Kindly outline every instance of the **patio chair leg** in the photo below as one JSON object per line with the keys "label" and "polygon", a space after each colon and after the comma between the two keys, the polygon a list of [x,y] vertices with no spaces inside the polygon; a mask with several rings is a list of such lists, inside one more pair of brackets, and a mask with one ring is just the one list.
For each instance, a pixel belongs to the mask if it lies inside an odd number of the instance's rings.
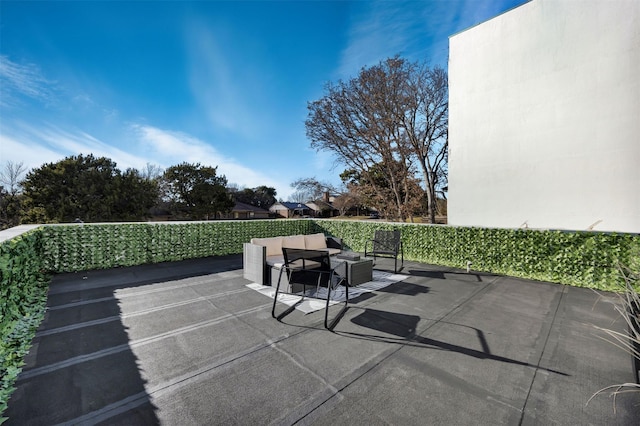
{"label": "patio chair leg", "polygon": [[272,308],[272,317],[278,320],[279,321],[284,317],[290,313],[295,309],[295,304],[291,306],[279,315],[277,317],[275,313],[277,302],[277,296],[279,291],[281,280],[282,275],[284,268],[281,268],[278,280],[276,287],[276,291],[274,297],[274,302]]}
{"label": "patio chair leg", "polygon": [[275,312],[277,301],[277,297],[280,285],[282,275],[283,271],[283,268],[281,268],[278,280],[276,287],[276,291],[274,297],[274,302],[272,308],[272,317],[275,318],[276,318]]}
{"label": "patio chair leg", "polygon": [[325,328],[329,330],[333,330],[333,329],[337,323],[342,317],[348,308],[349,295],[348,294],[348,285],[345,281],[345,300],[344,305],[340,311],[329,325],[328,320],[328,316],[331,291],[331,285],[328,286],[327,299],[325,309],[325,313],[324,324]]}
{"label": "patio chair leg", "polygon": [[[394,273],[396,273],[398,272],[397,265],[397,253],[394,259]],[[404,263],[403,250],[402,247],[400,251],[401,259],[401,267],[403,267]]]}

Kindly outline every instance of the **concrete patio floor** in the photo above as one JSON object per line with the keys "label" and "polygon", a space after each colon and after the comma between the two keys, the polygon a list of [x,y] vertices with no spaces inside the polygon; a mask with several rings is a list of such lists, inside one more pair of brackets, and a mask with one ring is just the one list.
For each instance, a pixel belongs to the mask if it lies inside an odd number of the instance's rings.
{"label": "concrete patio floor", "polygon": [[[271,299],[245,287],[249,282],[242,277],[242,255],[236,255],[162,264],[57,275],[51,283],[47,313],[9,403],[7,424],[163,424],[167,425],[260,424],[382,424],[513,425],[552,424],[637,425],[640,418],[640,393],[622,394],[615,401],[605,393],[586,403],[602,387],[632,381],[630,355],[602,340],[596,326],[624,330],[624,324],[614,309],[615,296],[590,290],[410,262],[401,271],[408,279],[354,300],[333,331],[324,330],[322,310],[308,315],[295,311],[279,322],[271,317]],[[378,265],[385,269],[393,264],[382,259]]]}

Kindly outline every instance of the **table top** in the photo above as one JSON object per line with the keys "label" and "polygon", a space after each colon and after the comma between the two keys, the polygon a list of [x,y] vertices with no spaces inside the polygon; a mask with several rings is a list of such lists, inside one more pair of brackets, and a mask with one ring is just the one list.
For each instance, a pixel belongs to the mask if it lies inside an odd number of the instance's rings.
{"label": "table top", "polygon": [[345,261],[349,263],[353,263],[372,262],[372,258],[368,257],[364,257],[364,256],[357,253],[349,252],[343,252],[340,254],[344,254],[348,255],[351,254],[359,256],[359,258],[357,259],[352,259],[339,257],[339,255],[334,256],[331,258],[337,262],[341,261]]}

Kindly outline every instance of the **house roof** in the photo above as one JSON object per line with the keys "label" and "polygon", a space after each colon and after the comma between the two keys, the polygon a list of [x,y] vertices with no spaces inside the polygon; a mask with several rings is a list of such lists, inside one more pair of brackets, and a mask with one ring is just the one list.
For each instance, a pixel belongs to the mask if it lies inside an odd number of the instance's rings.
{"label": "house roof", "polygon": [[320,209],[324,209],[322,208],[329,209],[336,209],[332,204],[327,202],[323,200],[317,199],[319,200],[315,200],[308,203],[311,204],[313,204],[319,208]]}
{"label": "house roof", "polygon": [[292,210],[299,209],[309,209],[309,208],[306,204],[294,202],[280,202],[276,204],[280,204],[282,205],[288,209]]}

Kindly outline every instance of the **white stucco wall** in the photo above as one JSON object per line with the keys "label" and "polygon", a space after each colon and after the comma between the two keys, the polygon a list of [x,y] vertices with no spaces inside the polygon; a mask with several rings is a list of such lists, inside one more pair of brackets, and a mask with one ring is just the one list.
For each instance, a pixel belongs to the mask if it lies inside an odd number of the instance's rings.
{"label": "white stucco wall", "polygon": [[451,37],[449,67],[450,102],[448,222],[452,225],[496,227],[522,227],[584,230],[598,222],[592,229],[605,231],[640,232],[640,0],[533,0],[502,15]]}

